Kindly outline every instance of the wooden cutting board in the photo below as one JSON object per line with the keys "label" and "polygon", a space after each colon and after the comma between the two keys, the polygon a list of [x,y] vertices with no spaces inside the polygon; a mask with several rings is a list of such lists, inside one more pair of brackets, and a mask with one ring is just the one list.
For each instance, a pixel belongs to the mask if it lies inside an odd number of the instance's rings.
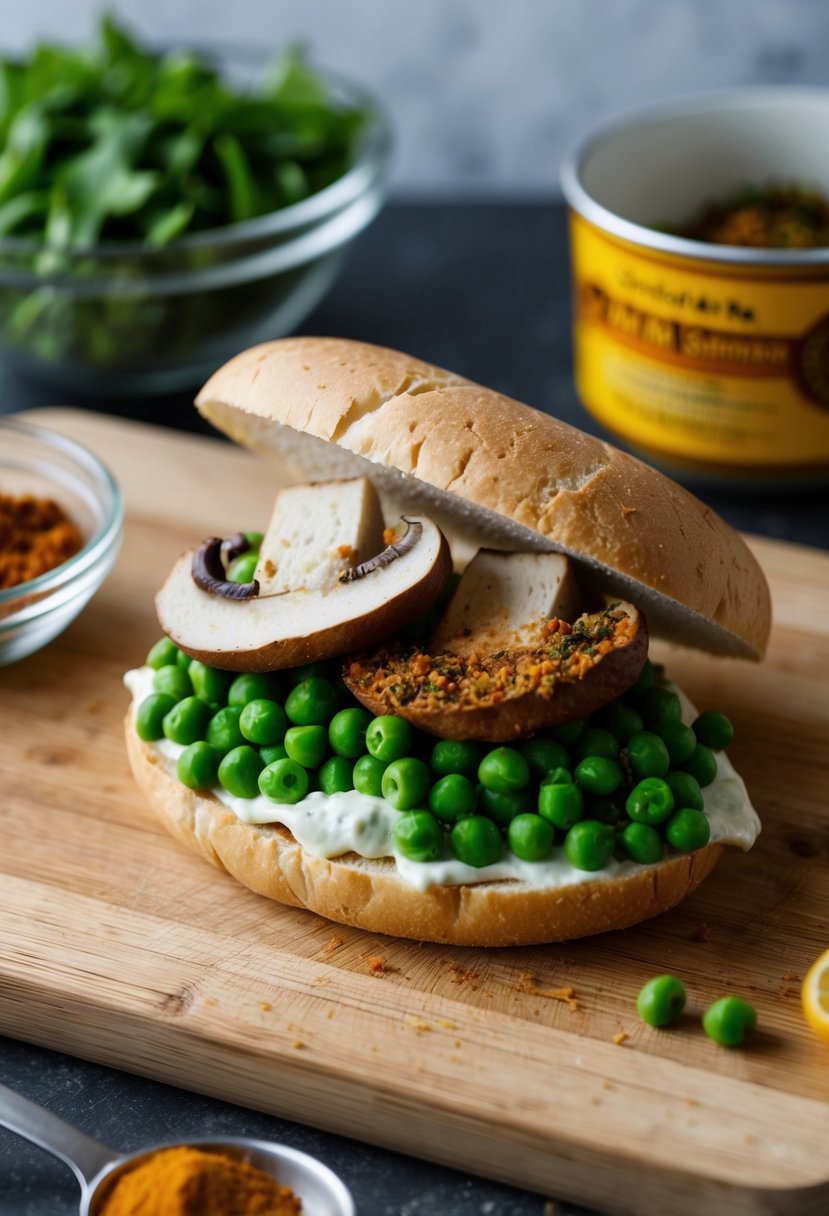
{"label": "wooden cutting board", "polygon": [[[825,1213],[829,1207],[829,1051],[812,1036],[800,1013],[799,978],[829,942],[829,555],[768,541],[752,542],[774,588],[776,623],[769,659],[761,667],[676,651],[669,668],[700,706],[723,708],[739,731],[731,753],[751,790],[766,827],[750,855],[729,855],[703,887],[677,910],[634,930],[563,946],[487,951],[412,944],[343,928],[256,897],[172,841],[144,807],[128,772],[120,728],[128,699],[120,678],[157,637],[151,595],[182,546],[203,535],[259,526],[267,520],[279,474],[270,465],[228,445],[74,411],[51,410],[39,420],[85,442],[111,465],[126,495],[127,519],[123,551],[114,573],[79,620],[47,650],[0,672],[0,1030],[17,1037],[556,1196],[623,1213]],[[645,979],[667,970],[686,981],[691,1009],[677,1029],[657,1032],[637,1021],[634,996]],[[761,1027],[748,1048],[730,1051],[707,1040],[699,1024],[700,1011],[725,992],[753,1001]]]}

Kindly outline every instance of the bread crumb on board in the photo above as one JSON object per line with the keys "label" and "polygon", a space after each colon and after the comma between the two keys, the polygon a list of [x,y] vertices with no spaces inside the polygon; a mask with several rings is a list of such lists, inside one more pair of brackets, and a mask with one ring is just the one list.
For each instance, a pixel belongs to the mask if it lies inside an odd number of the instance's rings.
{"label": "bread crumb on board", "polygon": [[526,970],[521,972],[518,981],[512,986],[517,991],[524,992],[534,996],[561,1002],[567,1004],[571,1011],[581,1008],[575,996],[575,989],[569,985],[556,988],[544,988],[540,987],[533,971]]}
{"label": "bread crumb on board", "polygon": [[379,956],[369,956],[366,961],[369,974],[376,977],[381,977],[387,974],[396,973],[399,969],[387,963],[383,957]]}
{"label": "bread crumb on board", "polygon": [[711,940],[712,934],[711,928],[707,923],[703,922],[690,934],[690,940],[703,943],[707,943]]}
{"label": "bread crumb on board", "polygon": [[631,1037],[626,1031],[622,1030],[613,1036],[612,1040],[615,1045],[621,1046]]}
{"label": "bread crumb on board", "polygon": [[342,946],[344,939],[336,935],[332,935],[319,952],[322,957],[325,957],[335,952],[338,948]]}
{"label": "bread crumb on board", "polygon": [[479,971],[472,968],[465,968],[460,963],[452,962],[447,965],[452,974],[451,977],[451,982],[457,984],[462,984],[469,987],[474,991],[479,987],[478,982],[480,975]]}
{"label": "bread crumb on board", "polygon": [[270,1002],[262,1000],[264,1001],[260,1001],[260,1009],[264,1012],[269,1012],[272,1010],[272,1006]]}

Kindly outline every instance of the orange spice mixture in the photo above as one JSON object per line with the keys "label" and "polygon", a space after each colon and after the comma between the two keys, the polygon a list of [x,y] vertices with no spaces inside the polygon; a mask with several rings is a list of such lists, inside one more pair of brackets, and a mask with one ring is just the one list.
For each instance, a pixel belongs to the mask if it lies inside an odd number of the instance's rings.
{"label": "orange spice mixture", "polygon": [[61,564],[80,550],[83,544],[82,533],[55,501],[27,495],[16,496],[0,493],[0,589],[6,589],[31,580]]}
{"label": "orange spice mixture", "polygon": [[415,703],[431,709],[449,703],[465,707],[490,707],[531,691],[544,698],[553,697],[557,683],[577,681],[606,654],[627,643],[633,623],[623,608],[613,604],[600,612],[582,615],[573,625],[555,618],[541,624],[539,645],[507,651],[480,652],[464,656],[449,654],[431,655],[422,651],[388,648],[357,658],[346,665],[345,678],[350,687],[385,698],[390,706],[405,707]]}
{"label": "orange spice mixture", "polygon": [[291,1189],[280,1185],[270,1174],[246,1161],[188,1146],[180,1146],[157,1151],[120,1177],[104,1200],[100,1216],[299,1216],[302,1210],[301,1202]]}

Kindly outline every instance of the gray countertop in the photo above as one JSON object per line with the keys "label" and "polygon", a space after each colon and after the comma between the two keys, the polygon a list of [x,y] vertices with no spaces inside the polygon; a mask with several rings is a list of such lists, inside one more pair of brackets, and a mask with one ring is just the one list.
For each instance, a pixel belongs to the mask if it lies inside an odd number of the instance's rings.
{"label": "gray countertop", "polygon": [[[580,408],[571,380],[569,276],[563,208],[553,204],[442,205],[390,205],[356,246],[337,285],[305,325],[302,332],[353,337],[408,350],[601,434]],[[115,1147],[126,1150],[154,1141],[202,1136],[247,1134],[282,1141],[319,1156],[340,1173],[352,1190],[362,1216],[544,1216],[577,1211],[527,1192],[446,1169],[18,1042],[0,1039],[0,1080]],[[770,492],[703,487],[693,488],[737,528],[824,547],[829,544],[829,496],[824,491]],[[62,1216],[77,1212],[77,1187],[68,1169],[0,1128],[0,1212],[5,1216]],[[56,403],[82,405],[181,429],[205,431],[186,396],[141,401],[94,403],[17,379],[0,366],[0,413]]]}

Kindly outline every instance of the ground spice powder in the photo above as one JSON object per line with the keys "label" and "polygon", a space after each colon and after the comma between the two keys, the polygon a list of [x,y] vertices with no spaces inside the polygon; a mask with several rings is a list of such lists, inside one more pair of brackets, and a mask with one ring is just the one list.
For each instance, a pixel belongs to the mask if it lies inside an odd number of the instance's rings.
{"label": "ground spice powder", "polygon": [[301,1202],[290,1188],[280,1185],[270,1174],[246,1161],[191,1147],[184,1146],[159,1150],[120,1178],[104,1201],[100,1216],[298,1216],[302,1210]]}
{"label": "ground spice powder", "polygon": [[0,589],[9,588],[35,578],[60,564],[79,551],[83,544],[81,532],[56,502],[28,495],[16,496],[0,493]]}

